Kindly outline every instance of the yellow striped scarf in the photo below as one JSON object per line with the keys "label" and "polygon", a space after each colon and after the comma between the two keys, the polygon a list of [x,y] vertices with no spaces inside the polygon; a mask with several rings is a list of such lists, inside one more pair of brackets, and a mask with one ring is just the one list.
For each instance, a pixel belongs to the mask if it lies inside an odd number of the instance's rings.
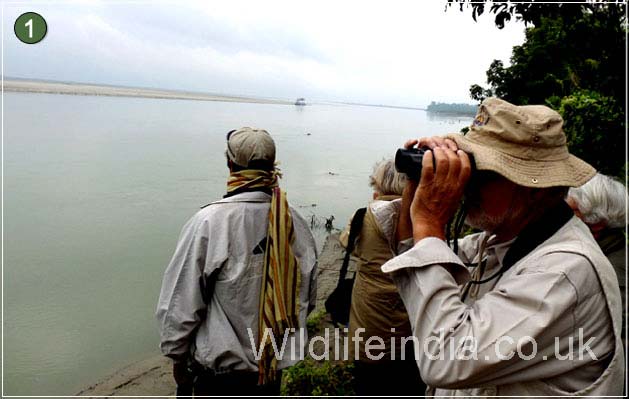
{"label": "yellow striped scarf", "polygon": [[259,304],[259,327],[258,340],[261,346],[262,354],[258,363],[259,369],[259,385],[275,381],[277,368],[277,358],[271,343],[271,334],[268,334],[263,343],[264,333],[268,328],[273,332],[273,336],[279,346],[287,328],[298,328],[299,303],[300,301],[299,290],[301,283],[301,275],[298,261],[293,253],[292,246],[294,239],[294,228],[285,192],[280,189],[278,185],[279,170],[275,169],[272,173],[258,170],[245,170],[231,173],[228,182],[228,192],[243,188],[251,188],[268,187],[272,188],[272,197],[269,215],[269,222]]}

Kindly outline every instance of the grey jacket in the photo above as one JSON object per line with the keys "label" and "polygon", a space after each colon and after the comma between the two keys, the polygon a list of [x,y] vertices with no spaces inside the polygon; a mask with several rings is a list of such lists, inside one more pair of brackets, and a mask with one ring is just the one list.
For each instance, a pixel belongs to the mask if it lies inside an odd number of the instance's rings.
{"label": "grey jacket", "polygon": [[[431,388],[428,392],[440,396],[489,396],[618,395],[622,394],[624,378],[624,356],[621,341],[621,301],[616,274],[586,227],[578,218],[573,217],[566,225],[509,269],[500,279],[484,284],[476,295],[462,302],[460,296],[461,285],[471,277],[463,262],[477,262],[478,243],[484,238],[484,232],[461,239],[459,257],[443,241],[433,237],[422,239],[410,250],[383,265],[383,272],[391,272],[408,311],[413,331],[419,342],[418,364],[422,377]],[[490,239],[487,251],[487,268],[483,277],[491,276],[501,265],[510,243],[492,245]],[[596,359],[587,352],[582,357],[578,355],[579,337],[590,348]],[[446,343],[445,356],[438,358],[440,330]],[[463,349],[470,342],[476,345],[476,358],[470,358],[470,351]],[[565,359],[573,341],[573,359]],[[530,337],[536,344],[534,357],[532,344],[526,344]],[[456,356],[450,356],[448,345],[452,345]],[[518,342],[523,356],[517,355]],[[471,336],[471,341],[461,340]]]}
{"label": "grey jacket", "polygon": [[[183,228],[173,257],[165,272],[156,314],[159,325],[162,354],[175,358],[193,352],[197,362],[218,372],[235,371],[258,371],[257,362],[253,352],[259,352],[258,331],[259,298],[264,255],[264,241],[267,233],[270,195],[260,192],[247,192],[217,201],[205,207],[192,217]],[[300,310],[299,322],[304,332],[296,331],[287,337],[284,356],[278,363],[279,369],[292,365],[300,359],[306,340],[305,331],[307,314],[314,308],[316,296],[316,244],[307,223],[299,213],[291,208],[291,213],[295,230],[295,240],[293,248],[301,269]],[[284,337],[276,337],[278,347],[282,345]],[[204,301],[203,285],[207,296]]]}

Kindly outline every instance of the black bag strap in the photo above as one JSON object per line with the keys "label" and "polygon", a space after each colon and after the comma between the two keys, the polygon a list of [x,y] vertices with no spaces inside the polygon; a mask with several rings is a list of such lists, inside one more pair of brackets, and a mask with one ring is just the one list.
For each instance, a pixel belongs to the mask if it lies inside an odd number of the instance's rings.
{"label": "black bag strap", "polygon": [[347,271],[349,264],[350,256],[354,249],[356,239],[362,228],[364,219],[367,209],[368,208],[359,208],[355,213],[350,225],[350,229],[349,233],[348,242],[345,255],[342,266],[340,270],[339,277],[337,284],[337,288],[341,285],[346,276]]}

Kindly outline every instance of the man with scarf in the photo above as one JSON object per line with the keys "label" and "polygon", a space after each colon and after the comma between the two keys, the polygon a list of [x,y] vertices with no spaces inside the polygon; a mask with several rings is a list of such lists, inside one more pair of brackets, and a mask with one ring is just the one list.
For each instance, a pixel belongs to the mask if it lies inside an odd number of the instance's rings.
{"label": "man with scarf", "polygon": [[279,188],[278,180],[281,176],[275,162],[275,143],[266,130],[245,127],[228,133],[226,154],[229,171],[226,194],[223,199],[206,205],[190,219],[183,229],[173,257],[165,272],[156,314],[159,323],[162,353],[174,360],[173,374],[180,394],[208,395],[278,395],[282,369],[296,363],[303,355],[307,339],[305,331],[306,317],[314,306],[316,295],[316,248],[314,239],[306,221],[287,202],[286,193]]}

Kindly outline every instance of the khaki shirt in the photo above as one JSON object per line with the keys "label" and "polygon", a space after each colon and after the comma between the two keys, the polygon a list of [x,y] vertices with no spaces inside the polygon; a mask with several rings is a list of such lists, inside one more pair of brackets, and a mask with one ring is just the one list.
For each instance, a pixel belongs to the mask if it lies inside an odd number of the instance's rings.
{"label": "khaki shirt", "polygon": [[[410,250],[386,263],[381,270],[391,273],[408,310],[413,332],[419,343],[417,362],[422,378],[431,387],[427,392],[438,396],[551,395],[622,395],[624,379],[624,356],[620,338],[621,318],[620,294],[614,270],[602,253],[585,224],[574,216],[568,223],[503,274],[501,278],[483,284],[475,297],[468,297],[465,303],[460,300],[461,285],[470,279],[470,274],[463,262],[476,264],[479,244],[484,238],[484,233],[468,236],[460,241],[459,257],[441,240],[433,237],[422,239]],[[482,277],[490,276],[500,267],[510,243],[493,245],[489,239],[486,252],[488,265]],[[470,360],[470,351],[464,349],[472,344],[476,347],[474,360]],[[582,356],[577,353],[580,342],[584,343]],[[445,342],[444,356],[440,356],[441,342]],[[523,356],[517,355],[518,344]],[[573,355],[571,359],[564,359],[569,353]]]}
{"label": "khaki shirt", "polygon": [[[401,358],[400,345],[392,355],[391,337],[398,339],[412,335],[411,328],[406,310],[391,276],[382,272],[380,267],[399,252],[395,239],[397,223],[401,201],[398,196],[382,196],[370,204],[365,215],[362,228],[358,236],[353,254],[357,259],[356,275],[352,293],[349,326],[350,343],[349,348],[350,359],[356,359],[366,362],[396,360]],[[365,352],[365,344],[370,337],[380,337],[385,346],[371,349],[369,358]],[[347,247],[349,225],[340,238],[342,244]],[[361,339],[354,342],[353,338],[360,327],[365,330],[359,334]]]}

